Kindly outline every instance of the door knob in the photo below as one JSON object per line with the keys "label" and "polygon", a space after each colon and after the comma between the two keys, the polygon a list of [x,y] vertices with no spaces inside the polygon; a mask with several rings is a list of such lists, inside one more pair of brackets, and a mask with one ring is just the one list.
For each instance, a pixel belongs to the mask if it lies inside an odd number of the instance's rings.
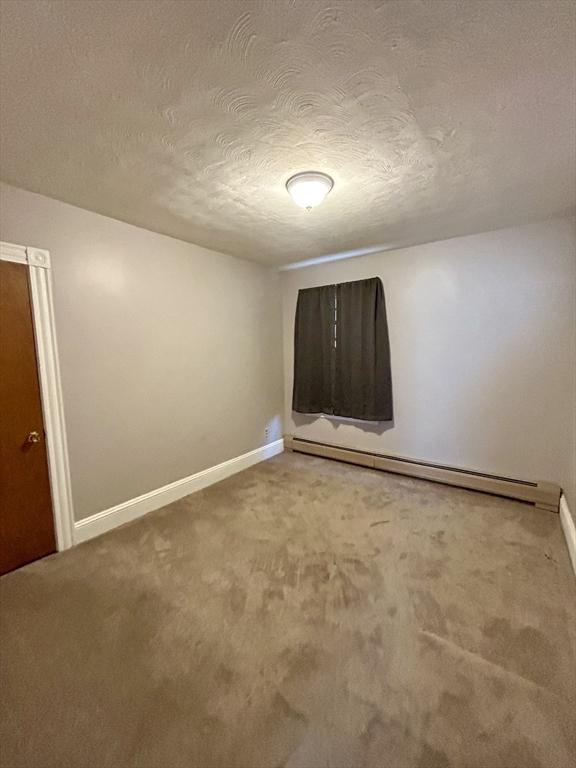
{"label": "door knob", "polygon": [[32,431],[28,434],[27,441],[27,442],[32,444],[41,442],[40,441],[40,435],[38,431]]}

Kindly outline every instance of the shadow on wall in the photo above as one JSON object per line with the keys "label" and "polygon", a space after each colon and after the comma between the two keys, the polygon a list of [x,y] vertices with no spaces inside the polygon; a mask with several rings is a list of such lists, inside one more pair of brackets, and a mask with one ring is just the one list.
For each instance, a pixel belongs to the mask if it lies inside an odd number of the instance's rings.
{"label": "shadow on wall", "polygon": [[379,422],[334,416],[327,414],[305,414],[293,411],[292,414],[295,426],[298,427],[309,425],[320,419],[328,421],[331,425],[334,431],[338,430],[340,426],[348,425],[356,427],[366,433],[381,435],[385,432],[394,428],[394,420]]}

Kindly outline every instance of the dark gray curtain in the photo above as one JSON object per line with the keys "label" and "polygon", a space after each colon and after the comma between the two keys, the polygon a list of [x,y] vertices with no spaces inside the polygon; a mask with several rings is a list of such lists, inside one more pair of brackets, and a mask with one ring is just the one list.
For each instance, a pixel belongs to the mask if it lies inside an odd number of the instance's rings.
{"label": "dark gray curtain", "polygon": [[334,286],[324,286],[317,288],[304,289],[299,291],[297,304],[295,326],[294,368],[293,410],[306,413],[332,413],[335,359],[334,354]]}
{"label": "dark gray curtain", "polygon": [[380,278],[373,278],[336,285],[337,342],[336,347],[334,414],[366,420],[383,421],[391,420],[393,416],[389,342],[384,293]]}
{"label": "dark gray curtain", "polygon": [[301,290],[298,296],[295,325],[293,410],[305,413],[322,413],[373,421],[387,421],[393,418],[389,341],[383,288],[379,277],[365,280]]}

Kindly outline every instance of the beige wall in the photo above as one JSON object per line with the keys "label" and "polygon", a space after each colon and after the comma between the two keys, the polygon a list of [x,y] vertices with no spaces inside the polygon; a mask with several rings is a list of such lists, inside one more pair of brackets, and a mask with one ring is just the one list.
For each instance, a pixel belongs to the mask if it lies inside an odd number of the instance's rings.
{"label": "beige wall", "polygon": [[0,240],[49,249],[52,257],[56,319],[70,456],[75,518],[79,519],[256,448],[281,436],[282,385],[281,368],[281,326],[278,275],[266,268],[166,237],[2,184],[0,191]]}
{"label": "beige wall", "polygon": [[[284,316],[285,393],[285,431],[301,437],[529,479],[559,481],[566,490],[572,510],[576,512],[576,393],[575,236],[573,220],[558,220],[362,257],[282,273]],[[291,412],[294,315],[298,288],[371,277],[381,276],[386,294],[391,347],[395,421],[384,430],[325,418],[309,418]]]}
{"label": "beige wall", "polygon": [[[526,478],[556,480],[566,489],[573,514],[576,509],[576,267],[574,222],[568,219],[559,220],[430,244],[281,273],[284,318],[285,430],[303,437]],[[282,388],[278,274],[259,266],[200,248],[5,185],[0,185],[0,239],[50,249],[52,256],[55,301],[76,520],[265,444],[265,427],[270,426],[269,442],[281,435]],[[384,428],[301,416],[291,413],[293,321],[298,288],[374,276],[382,277],[386,293],[391,344],[396,422]]]}

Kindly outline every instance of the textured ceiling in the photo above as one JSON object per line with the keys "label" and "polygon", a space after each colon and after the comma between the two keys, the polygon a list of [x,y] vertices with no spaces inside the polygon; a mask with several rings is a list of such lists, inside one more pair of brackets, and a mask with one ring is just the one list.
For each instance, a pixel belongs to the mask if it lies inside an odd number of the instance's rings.
{"label": "textured ceiling", "polygon": [[[0,173],[4,181],[138,225],[228,253],[276,265],[374,245],[405,245],[480,231],[569,210],[575,199],[575,5],[569,2],[514,0],[419,1],[313,0],[72,1],[2,0]],[[323,205],[308,214],[293,204],[283,186],[288,177],[301,170],[323,170],[334,178],[336,186]]]}

